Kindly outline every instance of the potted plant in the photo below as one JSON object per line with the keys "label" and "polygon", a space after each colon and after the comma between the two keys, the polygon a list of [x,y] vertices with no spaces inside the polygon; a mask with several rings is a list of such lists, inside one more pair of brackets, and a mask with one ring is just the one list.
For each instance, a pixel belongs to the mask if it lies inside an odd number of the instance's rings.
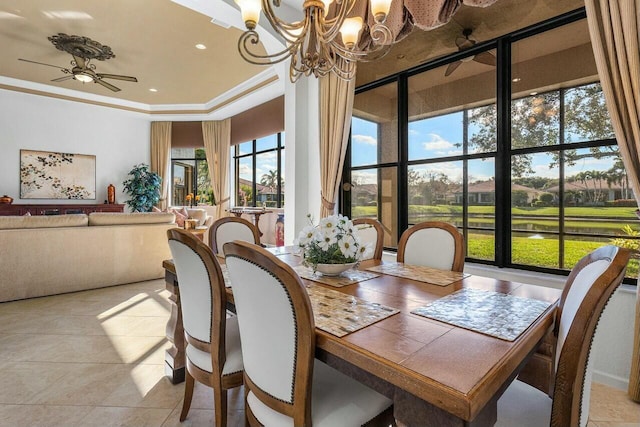
{"label": "potted plant", "polygon": [[130,207],[133,212],[150,212],[160,199],[160,193],[161,177],[154,172],[151,172],[148,165],[143,163],[135,165],[128,175],[132,177],[123,182],[124,192],[131,197],[126,203]]}
{"label": "potted plant", "polygon": [[304,228],[300,233],[294,244],[302,252],[304,265],[312,268],[314,272],[318,271],[326,275],[337,275],[355,266],[362,257],[368,255],[372,250],[372,244],[362,244],[357,234],[357,230],[349,218],[341,215],[334,215],[321,219],[318,225],[314,225],[310,215],[308,215],[310,225]]}

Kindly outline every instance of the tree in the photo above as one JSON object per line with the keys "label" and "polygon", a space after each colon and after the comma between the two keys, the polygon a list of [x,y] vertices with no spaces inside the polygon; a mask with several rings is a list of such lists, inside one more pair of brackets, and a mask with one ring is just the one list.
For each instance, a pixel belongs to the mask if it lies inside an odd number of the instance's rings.
{"label": "tree", "polygon": [[159,175],[154,172],[149,171],[149,166],[142,163],[138,165],[135,165],[128,175],[132,177],[123,182],[124,192],[132,197],[125,203],[135,212],[150,212],[154,206],[159,202],[160,196],[160,189],[161,179]]}
{"label": "tree", "polygon": [[[511,147],[515,149],[557,145],[560,140],[559,112],[560,108],[560,91],[551,91],[546,93],[528,96],[513,100],[511,104]],[[567,90],[564,95],[564,142],[569,143],[578,140],[596,141],[613,138],[613,132],[600,83],[594,83]],[[496,136],[496,105],[492,104],[469,110],[469,125],[475,129],[469,140],[469,148],[481,152],[497,151]],[[598,159],[614,156],[614,163],[621,157],[614,145],[604,147],[590,147],[589,151],[563,150],[566,165],[573,165],[582,158],[591,157]],[[513,155],[511,160],[512,176],[518,178],[533,174],[531,154]],[[553,152],[549,168],[555,168],[559,161],[558,152]]]}
{"label": "tree", "polygon": [[268,174],[263,174],[261,178],[260,184],[270,188],[271,192],[274,193],[277,186],[278,180],[277,175],[278,175],[276,170],[269,170]]}

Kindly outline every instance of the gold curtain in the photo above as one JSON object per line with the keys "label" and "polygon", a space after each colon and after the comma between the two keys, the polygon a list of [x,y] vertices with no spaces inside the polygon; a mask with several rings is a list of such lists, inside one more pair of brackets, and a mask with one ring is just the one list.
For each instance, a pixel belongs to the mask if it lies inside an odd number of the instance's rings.
{"label": "gold curtain", "polygon": [[217,208],[215,219],[225,216],[225,211],[228,207],[230,198],[229,193],[228,177],[229,173],[229,157],[231,134],[231,119],[227,119],[220,121],[202,121],[202,127],[205,151],[209,169],[209,173]]}
{"label": "gold curtain", "polygon": [[157,206],[159,209],[164,210],[168,207],[167,199],[168,195],[169,173],[169,164],[171,145],[171,136],[172,122],[151,122],[150,141],[150,151],[151,153],[150,170],[158,174],[161,178],[160,200]]}
{"label": "gold curtain", "polygon": [[320,96],[320,164],[321,192],[321,218],[333,214],[335,209],[335,202],[341,177],[350,129],[355,85],[355,79],[345,81],[331,73],[319,80]]}
{"label": "gold curtain", "polygon": [[[598,72],[618,144],[632,189],[637,201],[640,201],[640,52],[638,31],[640,26],[640,0],[585,0],[589,30]],[[636,308],[634,342],[631,373],[629,381],[629,396],[640,403],[640,293],[638,293]]]}

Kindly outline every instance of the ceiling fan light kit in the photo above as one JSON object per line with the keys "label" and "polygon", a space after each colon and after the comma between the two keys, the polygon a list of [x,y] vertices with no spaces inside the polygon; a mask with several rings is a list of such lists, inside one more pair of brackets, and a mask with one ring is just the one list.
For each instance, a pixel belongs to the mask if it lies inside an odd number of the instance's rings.
{"label": "ceiling fan light kit", "polygon": [[119,88],[103,80],[104,79],[113,79],[132,82],[137,82],[136,77],[103,73],[97,73],[95,65],[91,63],[93,59],[102,61],[116,57],[110,47],[93,40],[88,37],[59,33],[47,38],[57,49],[71,54],[73,58],[71,62],[72,70],[54,65],[19,58],[20,61],[28,62],[57,68],[67,75],[50,81],[61,82],[66,80],[73,79],[83,83],[96,83],[114,92],[121,91]]}
{"label": "ceiling fan light kit", "polygon": [[[380,58],[386,54],[391,46],[393,38],[391,30],[384,24],[390,9],[391,0],[370,0],[369,5],[374,24],[369,25],[365,16],[356,16],[354,10],[357,0],[305,0],[303,4],[304,19],[290,23],[280,20],[273,9],[280,6],[282,0],[235,0],[239,7],[247,30],[239,38],[238,49],[243,59],[252,64],[261,65],[272,65],[290,58],[290,78],[293,83],[302,75],[320,77],[332,72],[345,80],[351,80],[355,75],[355,62],[372,60]],[[286,47],[281,51],[271,54],[264,55],[252,52],[251,48],[261,41],[255,29],[259,21],[261,11],[278,35],[285,41]],[[362,50],[357,46],[362,33],[368,33],[372,43]]]}
{"label": "ceiling fan light kit", "polygon": [[[489,51],[479,53],[473,56],[469,56],[449,64],[445,72],[445,77],[450,75],[463,63],[473,61],[487,65],[496,66],[496,57]],[[476,40],[470,37],[472,33],[472,29],[468,28],[463,29],[462,37],[456,37],[455,43],[459,51],[461,52],[474,46],[477,42]]]}

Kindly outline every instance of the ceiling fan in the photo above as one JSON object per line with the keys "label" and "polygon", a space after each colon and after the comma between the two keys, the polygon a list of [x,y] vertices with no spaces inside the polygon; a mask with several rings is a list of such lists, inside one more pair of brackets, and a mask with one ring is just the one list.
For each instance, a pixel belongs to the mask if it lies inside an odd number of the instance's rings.
{"label": "ceiling fan", "polygon": [[52,82],[59,82],[71,79],[74,79],[83,83],[97,83],[115,92],[122,90],[102,79],[112,79],[133,82],[138,82],[136,77],[122,75],[102,73],[97,73],[95,65],[91,63],[91,59],[104,60],[116,57],[109,46],[103,45],[87,37],[79,36],[74,35],[70,36],[63,33],[59,33],[48,38],[58,50],[62,50],[72,55],[71,69],[21,58],[17,60],[31,63],[48,66],[60,69],[66,75],[52,80]]}
{"label": "ceiling fan", "polygon": [[[473,56],[462,59],[449,64],[445,72],[445,76],[451,75],[463,62],[467,62],[472,60],[487,65],[496,66],[496,58],[491,52],[482,52]],[[463,51],[472,47],[478,42],[470,37],[472,33],[472,29],[467,28],[463,30],[463,37],[457,37],[455,41],[459,51]]]}

